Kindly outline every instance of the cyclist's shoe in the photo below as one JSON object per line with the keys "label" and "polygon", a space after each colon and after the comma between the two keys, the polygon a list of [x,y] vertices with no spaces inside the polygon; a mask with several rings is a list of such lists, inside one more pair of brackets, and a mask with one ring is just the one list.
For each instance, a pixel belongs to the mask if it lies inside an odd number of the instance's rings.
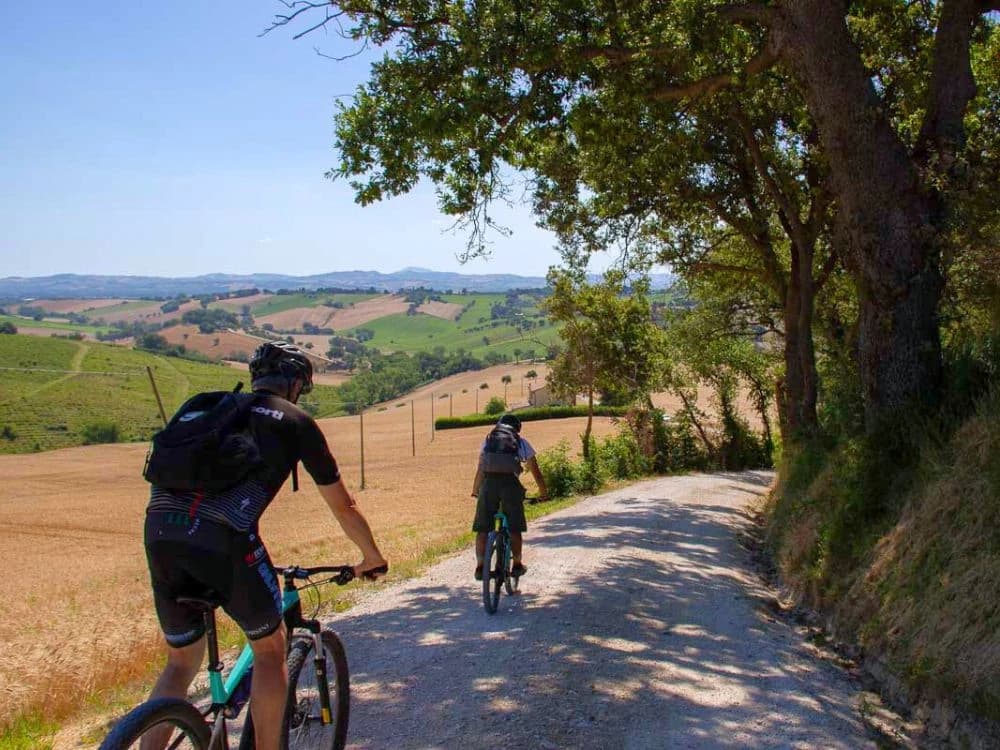
{"label": "cyclist's shoe", "polygon": [[519,577],[525,575],[528,569],[523,563],[519,562],[515,562],[512,566],[511,571],[511,575],[515,577]]}
{"label": "cyclist's shoe", "polygon": [[480,565],[476,565],[474,573],[475,580],[480,581],[483,579],[483,564],[478,564]]}

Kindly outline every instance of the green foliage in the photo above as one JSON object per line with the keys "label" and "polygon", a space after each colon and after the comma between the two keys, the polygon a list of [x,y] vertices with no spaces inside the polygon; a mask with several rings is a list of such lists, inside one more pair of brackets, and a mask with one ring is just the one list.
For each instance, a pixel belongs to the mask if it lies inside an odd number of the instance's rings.
{"label": "green foliage", "polygon": [[118,425],[113,422],[107,421],[96,421],[84,425],[81,434],[83,445],[116,443],[120,441],[121,435]]}
{"label": "green foliage", "polygon": [[577,493],[577,479],[575,467],[569,456],[569,447],[567,441],[561,441],[557,445],[538,454],[536,458],[544,479],[550,497],[555,498],[567,497]]}
{"label": "green foliage", "polygon": [[18,331],[16,327],[12,322],[8,321],[0,322],[0,334],[16,334]]}
{"label": "green foliage", "polygon": [[[587,416],[587,406],[548,406],[523,409],[516,410],[516,416],[524,422],[547,419],[554,419]],[[435,420],[435,429],[449,429],[492,424],[496,420],[490,416],[473,414],[460,417],[440,417]],[[595,416],[621,417],[627,412],[623,407],[611,407],[595,406],[594,412]]]}
{"label": "green foliage", "polygon": [[496,415],[504,413],[507,409],[506,404],[502,398],[496,397],[491,397],[483,409],[483,413],[486,415]]}
{"label": "green foliage", "polygon": [[186,324],[197,325],[201,333],[208,334],[228,328],[237,328],[240,323],[238,316],[224,309],[203,309],[185,311],[182,317],[182,322]]}
{"label": "green foliage", "polygon": [[602,467],[603,473],[612,478],[622,480],[652,474],[652,462],[643,454],[635,437],[632,432],[623,430],[619,434],[607,437],[596,446],[593,452],[596,462]]}

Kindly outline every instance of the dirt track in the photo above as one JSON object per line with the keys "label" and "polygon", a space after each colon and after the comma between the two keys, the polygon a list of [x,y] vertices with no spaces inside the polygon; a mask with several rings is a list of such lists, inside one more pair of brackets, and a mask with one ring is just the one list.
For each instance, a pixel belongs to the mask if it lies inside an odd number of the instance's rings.
{"label": "dirt track", "polygon": [[764,602],[771,596],[751,569],[736,535],[748,522],[745,508],[771,481],[766,472],[740,475],[709,475],[652,480],[590,499],[538,522],[530,531],[525,559],[530,567],[519,597],[503,597],[496,616],[485,615],[468,553],[441,562],[416,581],[381,589],[334,623],[346,644],[352,671],[352,715],[349,746],[356,750],[394,748],[579,748],[639,750],[657,748],[872,748],[856,710],[857,686],[845,673],[813,657],[791,626],[771,616]]}

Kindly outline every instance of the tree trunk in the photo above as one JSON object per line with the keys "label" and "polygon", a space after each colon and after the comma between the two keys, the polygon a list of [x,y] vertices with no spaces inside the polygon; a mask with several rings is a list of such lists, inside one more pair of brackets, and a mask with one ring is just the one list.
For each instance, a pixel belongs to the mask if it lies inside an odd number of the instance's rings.
{"label": "tree trunk", "polygon": [[916,168],[882,110],[845,22],[846,3],[827,0],[788,0],[772,30],[772,43],[800,80],[829,162],[833,189],[841,209],[848,218],[850,241],[849,266],[856,278],[860,296],[859,359],[867,430],[872,431],[910,406],[934,397],[940,383],[942,365],[937,313],[943,282],[938,266],[937,230],[932,224],[930,199],[922,190]]}
{"label": "tree trunk", "polygon": [[592,432],[592,427],[594,403],[594,388],[591,384],[588,389],[588,413],[587,422],[583,439],[583,458],[586,463],[590,458],[590,440]]}
{"label": "tree trunk", "polygon": [[812,327],[813,317],[813,300],[812,259],[810,253],[804,253],[792,243],[791,265],[784,306],[785,339],[784,346],[785,376],[782,387],[784,391],[779,401],[782,436],[785,440],[814,433],[818,424],[816,408],[817,400],[817,377]]}

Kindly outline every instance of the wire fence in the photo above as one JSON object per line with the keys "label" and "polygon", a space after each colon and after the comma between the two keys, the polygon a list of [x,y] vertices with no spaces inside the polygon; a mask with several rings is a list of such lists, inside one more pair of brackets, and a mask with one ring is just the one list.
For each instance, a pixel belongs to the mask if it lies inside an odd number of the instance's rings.
{"label": "wire fence", "polygon": [[[210,384],[192,383],[190,378],[169,369],[132,368],[115,371],[93,371],[0,367],[0,453],[30,453],[89,444],[149,441],[186,398],[198,390],[209,390]],[[434,419],[481,412],[494,394],[471,387],[425,393],[377,405],[335,401],[312,394],[300,404],[317,418],[354,412],[356,416],[343,418],[341,438],[358,452],[363,488],[369,464],[382,458],[416,456],[420,448],[435,440]],[[514,382],[500,391],[506,404],[524,401],[524,380],[519,387]]]}

